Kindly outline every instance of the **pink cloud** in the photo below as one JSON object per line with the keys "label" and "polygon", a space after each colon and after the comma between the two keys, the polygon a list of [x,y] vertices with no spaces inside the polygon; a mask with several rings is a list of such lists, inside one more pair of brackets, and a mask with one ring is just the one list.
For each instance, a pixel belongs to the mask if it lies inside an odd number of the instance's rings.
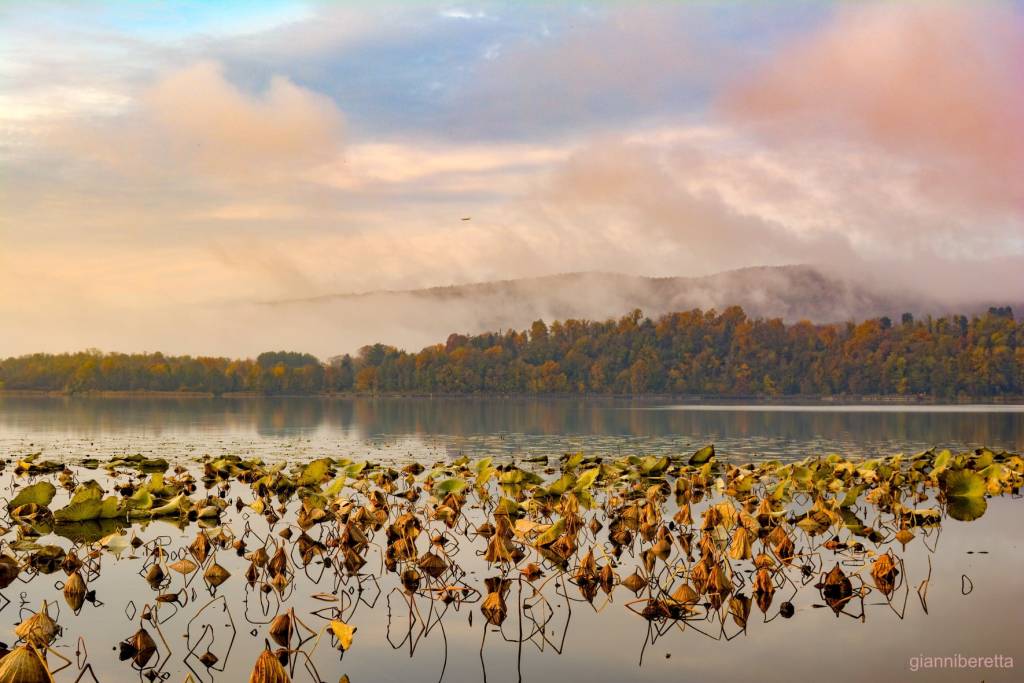
{"label": "pink cloud", "polygon": [[914,160],[919,166],[919,183],[932,197],[953,194],[974,204],[1015,214],[1024,208],[1024,89],[1020,88],[1024,59],[1024,14],[1008,3],[880,3],[843,7],[827,28],[783,50],[751,76],[728,91],[722,102],[726,112],[742,122],[755,124],[762,133],[811,141],[822,136],[872,142],[890,153]]}

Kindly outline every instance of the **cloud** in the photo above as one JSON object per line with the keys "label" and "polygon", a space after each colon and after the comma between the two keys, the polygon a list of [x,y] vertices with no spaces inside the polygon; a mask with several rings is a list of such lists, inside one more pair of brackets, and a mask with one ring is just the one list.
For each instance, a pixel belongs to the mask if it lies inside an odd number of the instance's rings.
{"label": "cloud", "polygon": [[138,95],[136,106],[117,115],[87,122],[65,122],[57,128],[55,139],[74,153],[104,162],[129,175],[144,174],[185,177],[190,173],[203,181],[249,183],[282,179],[334,157],[342,150],[344,116],[330,98],[296,85],[286,77],[273,76],[264,92],[250,95],[226,79],[222,66],[214,62],[201,62],[165,75]]}
{"label": "cloud", "polygon": [[1024,93],[1020,86],[1020,70],[1024,60],[1024,14],[1016,4],[997,2],[987,3],[922,2],[918,3],[865,3],[841,6],[830,25],[780,50],[766,65],[725,93],[722,109],[736,121],[757,126],[768,139],[811,141],[840,137],[917,163],[916,181],[922,194],[934,198],[954,196],[985,209],[1019,214],[1024,206]]}

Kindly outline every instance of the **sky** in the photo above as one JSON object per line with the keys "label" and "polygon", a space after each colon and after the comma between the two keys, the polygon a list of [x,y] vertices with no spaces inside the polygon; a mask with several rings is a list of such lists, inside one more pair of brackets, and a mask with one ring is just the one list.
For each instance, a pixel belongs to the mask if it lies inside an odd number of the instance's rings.
{"label": "sky", "polygon": [[[743,266],[806,263],[862,281],[923,290],[955,303],[977,297],[1024,301],[1024,2],[970,2],[324,2],[163,0],[159,2],[5,2],[0,5],[0,356],[87,348],[246,355],[282,340],[264,303],[337,293],[410,288],[584,271],[608,271],[650,276],[703,275]],[[330,328],[320,325],[318,347],[331,347]]]}

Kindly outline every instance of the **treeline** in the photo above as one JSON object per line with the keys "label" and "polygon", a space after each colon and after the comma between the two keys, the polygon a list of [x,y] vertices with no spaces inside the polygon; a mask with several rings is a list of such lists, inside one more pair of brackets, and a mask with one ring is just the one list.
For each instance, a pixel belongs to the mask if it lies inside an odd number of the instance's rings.
{"label": "treeline", "polygon": [[0,360],[0,388],[76,392],[97,391],[190,391],[215,393],[250,392],[270,395],[345,392],[370,393],[509,394],[664,394],[718,396],[820,396],[824,395],[925,396],[944,399],[1024,396],[1024,325],[1016,322],[1010,308],[994,308],[980,317],[953,316],[916,320],[906,313],[898,323],[884,317],[857,323],[817,325],[805,321],[786,326],[780,319],[750,319],[736,306],[722,312],[697,310],[671,314],[653,320],[636,311],[615,321],[535,322],[528,330],[449,336],[447,341],[412,354],[380,343],[324,362],[309,354],[286,352],[263,353],[253,361],[223,358],[87,352],[71,354],[37,354]]}

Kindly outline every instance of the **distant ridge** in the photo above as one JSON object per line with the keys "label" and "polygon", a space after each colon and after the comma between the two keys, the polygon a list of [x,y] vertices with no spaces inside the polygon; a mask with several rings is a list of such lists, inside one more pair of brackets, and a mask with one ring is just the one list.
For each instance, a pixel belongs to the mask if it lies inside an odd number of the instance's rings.
{"label": "distant ridge", "polygon": [[[267,306],[328,305],[333,303],[407,299],[463,304],[492,310],[495,303],[521,310],[532,309],[534,317],[605,319],[639,308],[649,315],[696,308],[722,308],[739,304],[750,316],[780,317],[789,321],[803,319],[825,322],[883,314],[894,309],[892,296],[873,291],[840,278],[827,276],[815,267],[806,265],[745,267],[706,276],[647,277],[608,272],[581,272],[423,288],[339,293],[306,298],[263,302]],[[920,301],[905,301],[905,305],[922,306]]]}
{"label": "distant ridge", "polygon": [[[898,320],[903,311],[915,314],[979,313],[987,308],[987,302],[944,304],[904,290],[892,291],[839,276],[810,265],[747,267],[701,277],[649,277],[603,272],[580,272],[546,276],[404,290],[379,290],[258,303],[255,315],[264,329],[273,329],[274,347],[307,349],[320,355],[354,350],[368,343],[382,342],[406,349],[418,349],[447,338],[450,333],[473,334],[489,331],[527,328],[534,320],[607,320],[640,308],[649,317],[697,308],[722,310],[733,305],[741,306],[750,317],[781,318],[788,323],[806,319],[816,323],[847,322],[886,315]],[[998,306],[1015,302],[993,302]]]}

